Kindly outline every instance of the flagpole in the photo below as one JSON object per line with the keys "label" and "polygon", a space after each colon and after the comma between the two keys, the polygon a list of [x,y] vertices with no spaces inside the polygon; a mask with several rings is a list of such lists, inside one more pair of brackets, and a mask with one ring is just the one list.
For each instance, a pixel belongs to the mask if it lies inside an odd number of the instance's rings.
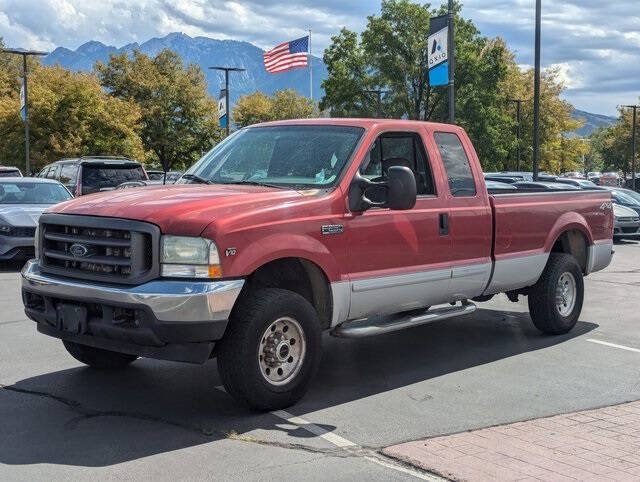
{"label": "flagpole", "polygon": [[309,80],[310,78],[310,98],[313,102],[313,88],[312,69],[311,45],[311,34],[312,32],[310,28],[309,30],[308,52]]}

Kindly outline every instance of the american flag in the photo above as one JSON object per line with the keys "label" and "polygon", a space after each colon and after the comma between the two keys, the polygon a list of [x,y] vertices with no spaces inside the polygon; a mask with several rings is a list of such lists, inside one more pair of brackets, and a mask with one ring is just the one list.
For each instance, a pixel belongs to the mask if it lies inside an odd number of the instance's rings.
{"label": "american flag", "polygon": [[279,73],[286,72],[293,69],[307,67],[308,65],[309,35],[298,39],[280,44],[268,52],[264,53],[264,61],[265,69],[270,73]]}

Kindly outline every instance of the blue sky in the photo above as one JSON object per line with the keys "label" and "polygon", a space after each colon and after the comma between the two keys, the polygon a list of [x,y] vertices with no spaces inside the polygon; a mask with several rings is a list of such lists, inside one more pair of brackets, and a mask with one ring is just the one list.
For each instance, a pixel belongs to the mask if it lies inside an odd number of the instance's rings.
{"label": "blue sky", "polygon": [[[366,16],[379,11],[379,2],[374,0],[0,0],[0,33],[7,45],[50,50],[58,46],[75,49],[86,41],[95,40],[117,46],[177,31],[192,35],[246,40],[266,49],[286,39],[299,37],[308,27],[313,30],[314,53],[319,56],[334,34],[343,26],[360,32],[366,26]],[[568,88],[565,97],[578,108],[598,113],[616,115],[616,105],[637,102],[640,95],[640,11],[639,0],[616,0],[610,3],[599,0],[543,0],[543,66],[559,66]],[[524,66],[533,64],[533,34],[534,0],[466,0],[462,15],[473,20],[485,36],[502,36],[516,53],[518,62]]]}

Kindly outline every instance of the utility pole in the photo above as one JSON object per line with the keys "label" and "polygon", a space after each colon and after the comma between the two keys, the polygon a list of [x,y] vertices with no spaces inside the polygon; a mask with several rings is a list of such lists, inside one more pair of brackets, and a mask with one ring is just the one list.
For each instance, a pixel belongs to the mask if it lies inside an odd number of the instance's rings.
{"label": "utility pole", "polygon": [[517,122],[517,131],[516,135],[517,139],[517,155],[516,168],[516,172],[520,172],[521,158],[521,107],[523,100],[521,99],[509,99],[508,101],[516,104],[517,108],[516,114]]}
{"label": "utility pole", "polygon": [[230,112],[229,101],[230,97],[229,92],[229,72],[241,72],[247,70],[243,68],[233,67],[227,67],[215,66],[213,67],[209,67],[209,69],[221,71],[224,71],[225,75],[225,105],[226,127],[226,136],[229,136],[230,130]]}
{"label": "utility pole", "polygon": [[43,56],[48,55],[48,52],[36,51],[31,51],[19,49],[3,49],[2,53],[21,55],[23,60],[23,83],[21,96],[23,100],[23,106],[20,107],[24,110],[23,118],[25,125],[25,176],[30,176],[30,143],[28,105],[28,81],[27,58],[29,56]]}
{"label": "utility pole", "polygon": [[382,95],[387,93],[388,91],[386,90],[376,89],[373,89],[369,90],[365,90],[362,92],[369,94],[373,94],[377,96],[377,100],[376,115],[378,119],[382,118],[382,105],[381,101],[382,99]]}
{"label": "utility pole", "polygon": [[454,9],[454,0],[448,0],[448,18],[449,22],[448,35],[448,72],[449,104],[449,123],[454,125],[455,121],[455,44]]}
{"label": "utility pole", "polygon": [[535,36],[535,66],[534,89],[534,121],[533,144],[533,180],[538,181],[539,165],[539,152],[540,148],[539,143],[540,98],[541,61],[541,0],[536,0]]}
{"label": "utility pole", "polygon": [[632,118],[632,160],[631,164],[632,174],[632,184],[631,189],[636,191],[636,148],[637,126],[637,111],[640,107],[639,105],[628,105],[623,107],[632,109],[633,113]]}

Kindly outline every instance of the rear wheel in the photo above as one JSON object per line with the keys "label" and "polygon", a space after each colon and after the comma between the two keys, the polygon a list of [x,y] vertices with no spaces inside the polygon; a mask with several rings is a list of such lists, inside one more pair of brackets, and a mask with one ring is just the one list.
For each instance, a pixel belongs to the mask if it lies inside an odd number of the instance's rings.
{"label": "rear wheel", "polygon": [[321,354],[321,329],[316,311],[308,301],[298,294],[283,289],[261,289],[246,295],[232,315],[229,326],[220,344],[217,357],[218,369],[226,390],[236,399],[255,410],[272,410],[285,408],[297,402],[304,394],[319,365]]}
{"label": "rear wheel", "polygon": [[125,367],[137,359],[137,356],[97,348],[68,341],[62,341],[69,354],[79,361],[94,368],[101,369],[120,369]]}
{"label": "rear wheel", "polygon": [[557,335],[567,333],[575,326],[581,313],[584,294],[584,284],[581,268],[573,256],[566,254],[552,253],[545,269],[539,281],[530,290],[528,302],[531,318],[535,326],[544,333]]}

